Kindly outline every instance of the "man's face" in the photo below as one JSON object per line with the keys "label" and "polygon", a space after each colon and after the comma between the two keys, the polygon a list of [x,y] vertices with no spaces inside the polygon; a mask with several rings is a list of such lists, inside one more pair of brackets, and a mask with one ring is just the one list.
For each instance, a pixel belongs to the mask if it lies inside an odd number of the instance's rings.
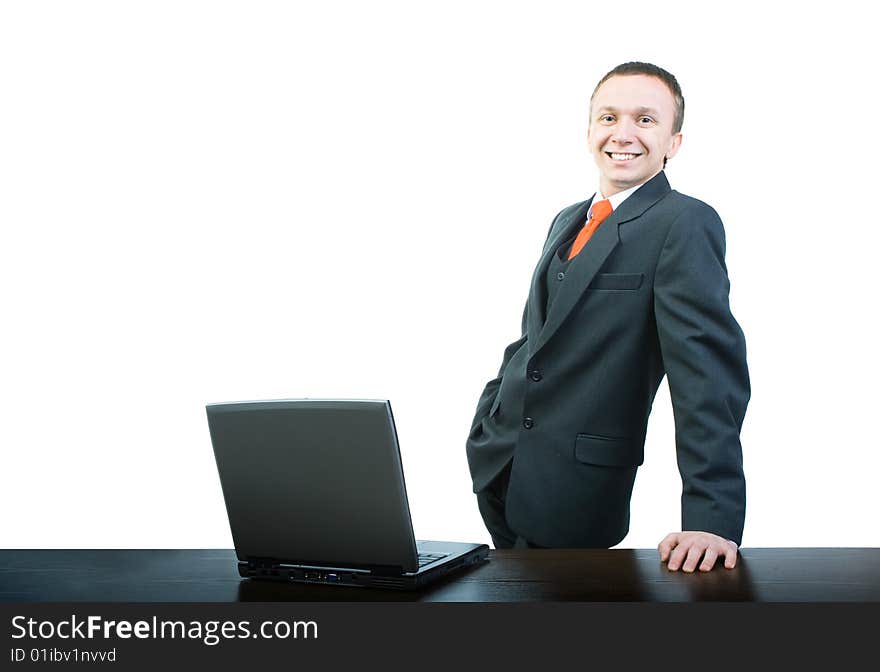
{"label": "man's face", "polygon": [[674,102],[672,92],[660,79],[646,75],[612,76],[600,86],[593,99],[588,134],[589,147],[600,173],[601,194],[606,197],[644,182],[663,169],[664,157],[671,158],[677,153],[682,137],[681,133],[673,134]]}

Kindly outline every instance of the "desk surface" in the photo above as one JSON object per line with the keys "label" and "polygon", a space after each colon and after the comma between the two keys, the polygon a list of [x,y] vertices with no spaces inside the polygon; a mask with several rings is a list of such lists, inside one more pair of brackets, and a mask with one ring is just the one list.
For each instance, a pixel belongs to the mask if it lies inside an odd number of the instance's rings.
{"label": "desk surface", "polygon": [[880,602],[880,548],[744,548],[733,571],[719,566],[709,573],[670,572],[661,563],[655,549],[523,550],[492,550],[489,562],[417,592],[399,592],[374,589],[303,585],[239,579],[234,551],[227,549],[152,550],[0,550],[0,602],[114,602],[377,601],[516,602],[526,601],[673,602],[722,601],[787,602]]}

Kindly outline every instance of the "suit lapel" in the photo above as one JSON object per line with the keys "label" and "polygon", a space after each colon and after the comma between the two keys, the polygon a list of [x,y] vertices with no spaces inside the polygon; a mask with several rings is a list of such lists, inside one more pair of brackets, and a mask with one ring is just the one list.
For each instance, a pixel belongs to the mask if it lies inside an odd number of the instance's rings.
{"label": "suit lapel", "polygon": [[528,336],[532,354],[538,351],[555,333],[581,298],[596,274],[620,242],[619,226],[640,216],[671,190],[663,170],[632,194],[600,225],[583,249],[570,263],[563,283],[545,320],[546,294],[538,290],[545,285],[544,278],[553,255],[561,243],[573,234],[576,226],[584,224],[591,200],[576,208],[568,224],[558,226],[561,234],[552,236],[545,249],[533,279],[529,302],[530,315]]}
{"label": "suit lapel", "polygon": [[529,343],[535,343],[545,323],[546,298],[545,285],[545,277],[553,255],[561,243],[574,234],[575,230],[583,226],[593,198],[576,205],[557,222],[544,247],[541,258],[533,274],[528,299],[528,321],[527,330]]}

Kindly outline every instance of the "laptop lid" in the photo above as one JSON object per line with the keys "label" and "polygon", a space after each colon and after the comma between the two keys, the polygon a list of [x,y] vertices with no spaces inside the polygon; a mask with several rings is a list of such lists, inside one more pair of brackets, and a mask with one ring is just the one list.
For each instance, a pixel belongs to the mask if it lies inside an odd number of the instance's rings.
{"label": "laptop lid", "polygon": [[415,572],[419,566],[391,406],[388,400],[295,399],[211,404],[206,406],[209,428],[238,560],[270,560],[287,564]]}

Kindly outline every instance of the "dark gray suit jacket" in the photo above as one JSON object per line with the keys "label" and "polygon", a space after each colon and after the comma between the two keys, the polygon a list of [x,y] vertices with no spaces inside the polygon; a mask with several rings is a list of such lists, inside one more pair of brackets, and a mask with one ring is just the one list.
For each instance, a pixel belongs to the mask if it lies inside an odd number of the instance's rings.
{"label": "dark gray suit jacket", "polygon": [[653,399],[664,374],[668,376],[674,415],[677,459],[682,479],[682,529],[708,531],[740,543],[745,514],[745,484],[739,435],[750,393],[744,335],[729,309],[724,230],[718,214],[706,203],[671,190],[663,171],[636,190],[605,220],[570,266],[548,314],[541,289],[552,255],[583,226],[591,201],[571,205],[555,217],[534,275],[524,315],[522,337],[506,348],[498,376],[485,385],[466,446],[475,493],[484,489],[511,463],[505,518],[513,531],[538,545],[552,547],[608,547],[619,543],[628,532],[630,500],[637,467],[643,462],[645,435]]}

